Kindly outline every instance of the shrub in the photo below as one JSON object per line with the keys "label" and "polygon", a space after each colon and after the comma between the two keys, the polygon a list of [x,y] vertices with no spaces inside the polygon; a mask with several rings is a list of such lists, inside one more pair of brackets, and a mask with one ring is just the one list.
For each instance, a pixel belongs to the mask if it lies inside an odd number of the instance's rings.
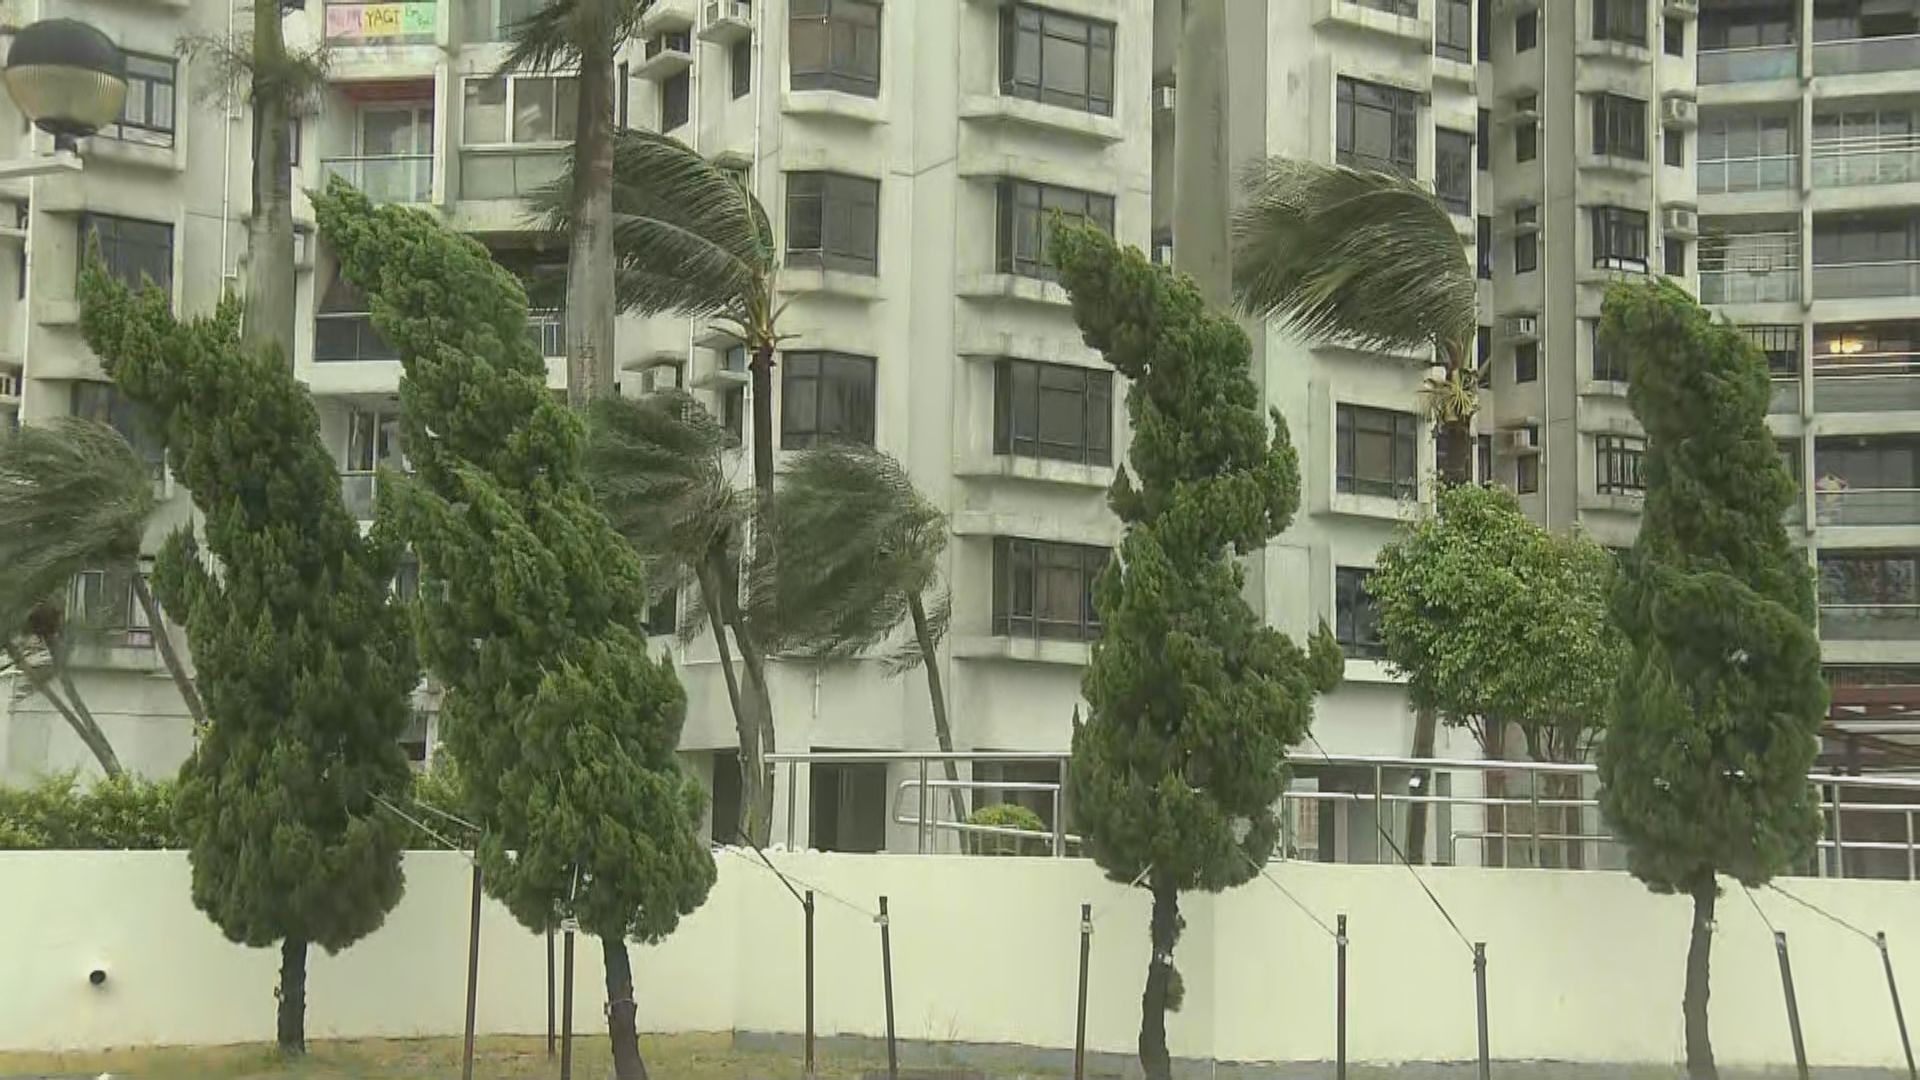
{"label": "shrub", "polygon": [[[1046,834],[1046,826],[1038,814],[1024,806],[1012,802],[979,806],[967,818],[968,824]],[[968,833],[969,850],[975,855],[1016,856],[1045,854],[1047,842],[1043,834],[1031,839],[991,833]]]}
{"label": "shrub", "polygon": [[75,773],[54,774],[27,788],[0,788],[0,850],[157,850],[185,846],[175,822],[173,784],[169,781],[148,781],[123,777],[102,780],[82,789]]}
{"label": "shrub", "polygon": [[476,820],[467,807],[466,787],[449,756],[441,755],[430,770],[414,773],[410,793],[410,802],[402,808],[432,832],[409,823],[403,850],[448,850],[448,841],[461,850],[470,850],[476,838],[458,824],[425,807],[430,807],[467,821]]}

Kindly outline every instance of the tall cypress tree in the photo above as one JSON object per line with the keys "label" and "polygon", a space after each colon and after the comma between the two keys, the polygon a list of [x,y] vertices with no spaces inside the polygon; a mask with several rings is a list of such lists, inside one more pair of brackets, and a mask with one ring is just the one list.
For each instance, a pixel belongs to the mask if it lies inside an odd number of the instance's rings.
{"label": "tall cypress tree", "polygon": [[187,528],[170,537],[156,560],[154,587],[164,607],[185,623],[208,720],[179,776],[178,808],[192,863],[192,900],[233,940],[256,948],[281,943],[277,1034],[283,1052],[303,1052],[306,958],[310,943],[334,952],[378,928],[403,891],[400,851],[404,828],[377,800],[403,798],[411,776],[399,740],[420,674],[406,612],[390,595],[400,549],[384,527],[365,537],[341,501],[338,477],[308,394],[277,349],[241,345],[238,302],[225,302],[213,316],[179,323],[159,289],[132,295],[94,264],[81,281],[83,335],[126,395],[150,408],[164,429],[169,463],[204,515],[204,547]]}
{"label": "tall cypress tree", "polygon": [[1732,325],[1716,321],[1678,286],[1663,280],[1613,287],[1605,301],[1602,342],[1631,356],[1630,402],[1648,437],[1648,492],[1641,528],[1613,598],[1613,614],[1632,650],[1616,689],[1614,712],[1599,755],[1602,809],[1629,846],[1630,870],[1656,892],[1688,894],[1694,909],[1686,971],[1684,1010],[1688,1068],[1695,1080],[1716,1077],[1708,1026],[1709,956],[1719,873],[1756,887],[1808,854],[1821,828],[1808,780],[1827,703],[1813,621],[1813,581],[1804,556],[1793,549],[1781,521],[1795,490],[1765,422],[1769,389],[1765,360]]}
{"label": "tall cypress tree", "polygon": [[488,888],[531,930],[551,929],[568,916],[603,942],[612,1051],[620,1080],[646,1076],[635,1034],[635,1007],[627,938],[658,941],[703,902],[715,876],[711,854],[698,832],[702,792],[674,756],[685,717],[685,695],[667,659],[650,656],[643,628],[647,602],[639,559],[595,505],[583,467],[583,422],[545,388],[545,365],[527,336],[525,293],[479,244],[418,211],[372,205],[340,181],[314,200],[323,236],[339,259],[342,274],[369,297],[375,325],[402,357],[402,428],[418,479],[395,486],[397,522],[420,557],[422,643],[429,667],[447,687],[442,713],[447,742],[486,830],[477,853]]}
{"label": "tall cypress tree", "polygon": [[1127,528],[1117,556],[1099,581],[1094,601],[1103,628],[1082,683],[1091,716],[1074,734],[1070,780],[1075,818],[1093,858],[1114,881],[1143,881],[1152,893],[1151,956],[1143,992],[1139,1055],[1149,1080],[1171,1076],[1164,1013],[1179,1006],[1183,990],[1171,959],[1183,924],[1177,903],[1182,890],[1220,891],[1251,879],[1280,837],[1276,813],[1286,781],[1285,752],[1310,730],[1313,696],[1337,679],[1339,652],[1323,625],[1310,656],[1259,618],[1242,597],[1244,573],[1234,556],[1257,554],[1289,524],[1298,502],[1298,466],[1280,415],[1264,418],[1250,373],[1250,341],[1230,316],[1209,309],[1192,281],[1156,266],[1092,228],[1054,225],[1052,251],[1086,341],[1128,379],[1132,472],[1122,467],[1109,502]]}

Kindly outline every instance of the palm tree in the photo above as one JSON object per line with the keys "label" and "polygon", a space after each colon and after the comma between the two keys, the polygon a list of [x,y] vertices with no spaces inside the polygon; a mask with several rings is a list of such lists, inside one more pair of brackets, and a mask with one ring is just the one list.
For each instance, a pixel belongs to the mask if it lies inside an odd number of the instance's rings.
{"label": "palm tree", "polygon": [[[125,771],[76,687],[68,663],[72,641],[67,618],[56,600],[80,571],[102,569],[129,574],[132,591],[153,630],[155,644],[198,729],[205,724],[204,707],[167,632],[159,609],[137,565],[143,532],[156,503],[150,468],[114,429],[85,419],[63,418],[44,425],[24,427],[0,441],[0,563],[9,569],[0,579],[0,631],[8,658],[64,717],[110,777]],[[45,664],[31,663],[31,651],[45,652]]]}
{"label": "palm tree", "polygon": [[[1368,349],[1402,351],[1430,349],[1439,373],[1428,377],[1422,395],[1425,411],[1435,426],[1440,478],[1448,486],[1473,482],[1472,423],[1477,407],[1475,276],[1448,210],[1419,182],[1395,175],[1283,158],[1256,163],[1244,176],[1247,201],[1234,215],[1233,292],[1248,315],[1279,319],[1302,337]],[[1430,709],[1417,713],[1412,755],[1431,757],[1438,718]],[[1425,848],[1425,804],[1409,805],[1408,856],[1419,860]]]}
{"label": "palm tree", "polygon": [[[923,497],[898,461],[886,453],[861,446],[829,446],[806,451],[793,464],[773,502],[769,530],[779,553],[770,582],[752,591],[774,606],[762,624],[780,628],[779,647],[820,661],[858,657],[889,637],[904,621],[912,624],[913,643],[884,657],[890,674],[924,666],[938,747],[949,754],[955,749],[936,649],[948,626],[948,597],[938,588],[939,560],[949,539],[946,516]],[[954,761],[944,761],[955,822],[967,821],[967,808]]]}
{"label": "palm tree", "polygon": [[513,44],[501,69],[544,71],[576,69],[577,104],[573,150],[567,173],[564,208],[569,248],[566,294],[569,404],[583,410],[590,401],[615,394],[614,219],[615,55],[637,33],[639,20],[652,5],[652,0],[553,0],[513,26]]}
{"label": "palm tree", "polygon": [[[771,704],[766,682],[766,651],[746,604],[741,603],[739,566],[743,539],[752,524],[754,500],[734,484],[725,467],[729,435],[697,401],[681,391],[666,391],[644,399],[606,398],[593,403],[586,464],[596,497],[612,524],[644,556],[655,595],[665,595],[691,583],[700,602],[690,606],[679,630],[684,641],[697,634],[703,617],[715,640],[739,738],[742,797],[740,832],[756,844],[765,845],[771,832],[772,790],[764,753],[770,746]],[[728,630],[740,651],[747,682],[743,689],[733,663]]]}

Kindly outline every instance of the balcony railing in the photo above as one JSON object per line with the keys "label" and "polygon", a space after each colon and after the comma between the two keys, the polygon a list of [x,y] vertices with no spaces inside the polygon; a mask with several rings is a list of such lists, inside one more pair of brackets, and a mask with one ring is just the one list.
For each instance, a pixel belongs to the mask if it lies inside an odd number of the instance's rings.
{"label": "balcony railing", "polygon": [[1800,410],[1800,377],[1775,375],[1770,378],[1770,388],[1769,413],[1774,414],[1797,414]]}
{"label": "balcony railing", "polygon": [[314,361],[318,363],[367,361],[394,362],[399,360],[398,354],[375,330],[369,312],[328,312],[315,315]]}
{"label": "balcony railing", "polygon": [[1784,154],[1722,159],[1700,159],[1697,168],[1697,190],[1703,194],[1734,193],[1786,189],[1794,187],[1798,163],[1797,154]]}
{"label": "balcony railing", "polygon": [[1814,406],[1816,411],[1826,413],[1869,412],[1920,410],[1920,353],[1878,353],[1874,354],[1853,354],[1842,357],[1814,356]]}
{"label": "balcony railing", "polygon": [[1702,85],[1746,82],[1796,77],[1798,73],[1798,48],[1796,44],[1785,44],[1717,50],[1701,50],[1698,55],[1697,82]]}
{"label": "balcony railing", "polygon": [[565,166],[570,149],[564,146],[522,148],[510,147],[494,148],[464,148],[461,152],[461,181],[460,198],[464,200],[525,199],[557,179]]}
{"label": "balcony railing", "polygon": [[1856,603],[1823,601],[1819,608],[1821,638],[1830,640],[1920,640],[1920,604],[1898,603]]}
{"label": "balcony railing", "polygon": [[1700,271],[1700,300],[1707,304],[1763,303],[1798,300],[1800,295],[1800,276],[1797,268],[1766,269],[1708,269],[1703,265]]}
{"label": "balcony railing", "polygon": [[1920,524],[1920,489],[1902,488],[1820,488],[1816,485],[1815,502],[1816,523],[1820,525],[1863,526]]}
{"label": "balcony railing", "polygon": [[1800,236],[1796,230],[1710,235],[1702,238],[1699,256],[1700,300],[1709,304],[1797,301],[1800,296]]}
{"label": "balcony railing", "polygon": [[1813,58],[1814,75],[1824,75],[1904,71],[1920,67],[1920,35],[1896,35],[1891,36],[1815,42]]}
{"label": "balcony railing", "polygon": [[432,154],[322,158],[322,168],[326,177],[340,176],[360,190],[374,203],[423,204],[431,200],[433,172]]}
{"label": "balcony railing", "polygon": [[431,44],[435,39],[436,3],[426,2],[383,3],[326,3],[325,8],[325,36],[328,41],[352,45]]}
{"label": "balcony railing", "polygon": [[543,358],[562,357],[566,355],[566,324],[564,310],[529,310],[527,328],[529,337]]}
{"label": "balcony railing", "polygon": [[1815,187],[1837,187],[1920,181],[1920,135],[1906,134],[1835,139],[1818,141],[1813,145],[1812,180]]}
{"label": "balcony railing", "polygon": [[381,475],[380,470],[342,470],[339,475],[343,502],[356,521],[367,522],[374,520]]}
{"label": "balcony railing", "polygon": [[1865,298],[1911,296],[1920,295],[1920,259],[1904,259],[1867,262],[1818,264],[1813,267],[1813,294],[1815,299]]}

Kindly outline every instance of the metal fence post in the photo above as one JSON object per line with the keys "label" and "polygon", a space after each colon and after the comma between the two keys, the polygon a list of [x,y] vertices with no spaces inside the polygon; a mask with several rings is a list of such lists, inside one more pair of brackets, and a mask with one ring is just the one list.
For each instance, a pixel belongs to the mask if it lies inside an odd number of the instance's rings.
{"label": "metal fence post", "polygon": [[805,929],[805,1024],[804,1040],[805,1076],[810,1080],[815,1076],[815,983],[814,970],[815,948],[815,897],[812,889],[805,891],[803,902]]}
{"label": "metal fence post", "polygon": [[1079,971],[1074,1062],[1074,1080],[1084,1080],[1085,1068],[1087,1005],[1092,925],[1090,903],[1082,903],[1081,909]]}
{"label": "metal fence post", "polygon": [[1336,989],[1336,1080],[1347,1080],[1347,979],[1348,975],[1347,956],[1348,952],[1347,915],[1343,913],[1337,916],[1336,944],[1337,948]]}
{"label": "metal fence post", "polygon": [[1875,940],[1881,954],[1897,1024],[1909,1073],[1910,1080],[1920,1080],[1920,1069],[1916,1069],[1915,1060],[1900,998],[1891,963],[1885,931],[1876,933]]}
{"label": "metal fence post", "polygon": [[477,858],[472,867],[469,952],[465,1006],[462,1080],[472,1080],[474,1059],[481,909],[482,903],[482,872]]}
{"label": "metal fence post", "polygon": [[[795,850],[797,768],[798,762],[790,760],[787,763],[787,820],[786,824],[787,850]],[[811,780],[811,772],[809,766],[809,776]]]}
{"label": "metal fence post", "polygon": [[1845,848],[1843,834],[1844,795],[1842,785],[1837,781],[1832,784],[1834,811],[1834,824],[1833,835],[1835,859],[1835,877],[1841,879],[1846,878],[1845,861]]}
{"label": "metal fence post", "polygon": [[547,988],[546,1041],[547,1057],[552,1060],[556,1052],[555,994],[555,962],[554,933],[550,928],[545,932]]}
{"label": "metal fence post", "polygon": [[1069,791],[1070,759],[1061,759],[1058,764],[1054,827],[1054,849],[1056,857],[1066,857],[1066,822],[1071,810],[1071,801]]}
{"label": "metal fence post", "polygon": [[1809,1080],[1809,1069],[1804,1044],[1800,1020],[1791,972],[1786,933],[1776,930],[1774,936],[1792,1042],[1794,1050],[1799,1080]]}
{"label": "metal fence post", "polygon": [[881,935],[888,1071],[889,1080],[898,1080],[899,1074],[896,1036],[890,938],[890,919],[888,911],[888,898],[882,895],[879,899],[879,922]]}
{"label": "metal fence post", "polygon": [[563,925],[563,971],[560,1064],[560,1080],[572,1080],[572,1049],[571,1044],[573,1021],[574,977],[574,924],[569,918]]}
{"label": "metal fence post", "polygon": [[1531,854],[1531,866],[1536,869],[1542,867],[1540,817],[1541,810],[1539,790],[1541,778],[1537,771],[1529,770],[1530,828]]}
{"label": "metal fence post", "polygon": [[917,840],[917,853],[927,854],[929,835],[931,830],[928,765],[927,761],[924,757],[918,760],[918,790],[919,802]]}
{"label": "metal fence post", "polygon": [[[1376,765],[1373,770],[1374,792],[1374,811],[1376,822],[1376,830],[1382,837],[1391,835],[1393,823],[1386,818],[1385,813],[1383,770],[1382,766]],[[1379,854],[1378,862],[1390,864],[1392,860],[1389,852],[1379,850],[1381,846],[1381,840],[1375,839],[1374,844]],[[1410,852],[1406,857],[1413,861],[1424,861],[1419,853]]]}
{"label": "metal fence post", "polygon": [[1488,1015],[1486,985],[1486,955],[1484,942],[1476,942],[1473,946],[1473,966],[1476,988],[1478,1055],[1478,1080],[1490,1080],[1490,1060]]}

